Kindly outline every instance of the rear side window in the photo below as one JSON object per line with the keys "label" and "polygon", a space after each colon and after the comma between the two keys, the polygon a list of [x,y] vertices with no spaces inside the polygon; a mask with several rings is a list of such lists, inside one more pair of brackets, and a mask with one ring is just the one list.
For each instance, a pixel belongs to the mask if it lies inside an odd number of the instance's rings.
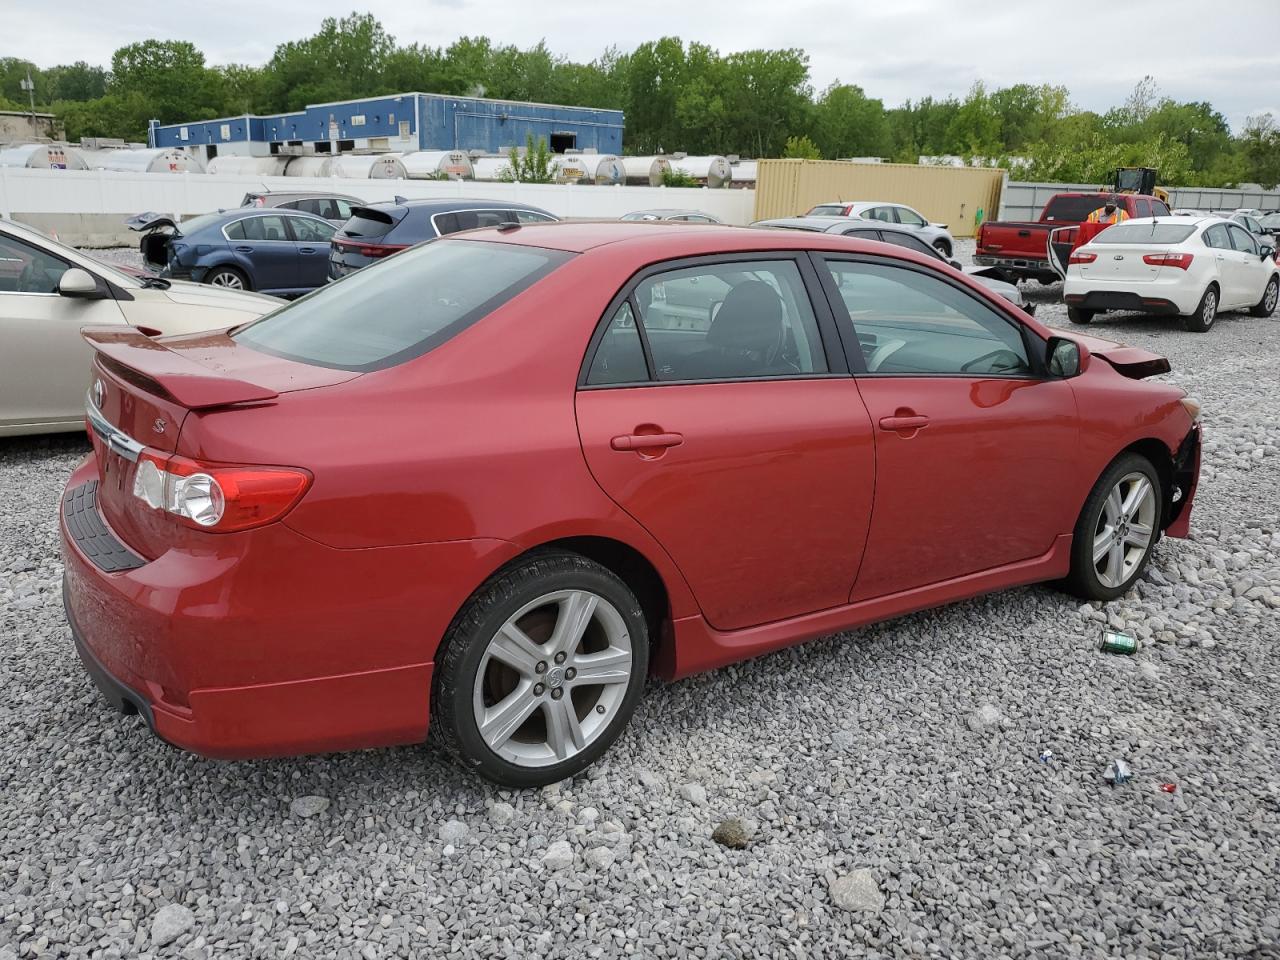
{"label": "rear side window", "polygon": [[1124,223],[1110,226],[1089,242],[1096,244],[1150,244],[1163,245],[1181,243],[1195,232],[1196,226],[1171,223]]}
{"label": "rear side window", "polygon": [[624,301],[615,313],[599,344],[587,377],[587,383],[593,385],[604,385],[646,382],[649,378],[643,347],[630,301]]}
{"label": "rear side window", "polygon": [[940,259],[940,255],[930,246],[912,235],[896,231],[885,230],[883,234],[883,240],[888,243],[900,246],[929,256],[934,259]]}
{"label": "rear side window", "polygon": [[1230,239],[1227,234],[1226,226],[1223,224],[1216,224],[1207,228],[1202,236],[1202,241],[1206,247],[1218,249],[1231,249]]}
{"label": "rear side window", "polygon": [[266,353],[317,366],[363,372],[394,366],[431,350],[485,316],[572,258],[573,254],[548,249],[479,242],[439,241],[428,243],[368,267],[239,329],[232,335],[236,341]]}

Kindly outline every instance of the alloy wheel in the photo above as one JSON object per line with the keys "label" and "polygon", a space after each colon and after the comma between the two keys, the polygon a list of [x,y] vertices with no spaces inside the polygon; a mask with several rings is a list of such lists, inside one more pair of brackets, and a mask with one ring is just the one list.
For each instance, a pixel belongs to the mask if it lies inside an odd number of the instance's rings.
{"label": "alloy wheel", "polygon": [[1264,300],[1264,309],[1268,312],[1273,312],[1276,306],[1278,298],[1280,298],[1280,282],[1273,280],[1269,285],[1266,292]]}
{"label": "alloy wheel", "polygon": [[1156,499],[1151,481],[1141,472],[1131,472],[1122,477],[1111,490],[1103,504],[1095,529],[1092,555],[1097,578],[1105,587],[1118,588],[1129,579],[1142,561],[1153,540],[1156,528]]}
{"label": "alloy wheel", "polygon": [[602,596],[586,590],[561,590],[538,597],[513,614],[489,641],[477,672],[473,692],[474,720],[483,740],[498,757],[523,767],[539,767],[563,762],[584,750],[606,730],[624,703],[631,679],[633,649],[626,622],[616,607]]}
{"label": "alloy wheel", "polygon": [[1215,292],[1212,289],[1206,292],[1201,313],[1201,317],[1203,324],[1207,329],[1214,321],[1216,314],[1216,308],[1217,300]]}
{"label": "alloy wheel", "polygon": [[218,286],[233,289],[243,289],[243,284],[239,276],[228,271],[221,271],[214,274],[210,281],[210,285]]}

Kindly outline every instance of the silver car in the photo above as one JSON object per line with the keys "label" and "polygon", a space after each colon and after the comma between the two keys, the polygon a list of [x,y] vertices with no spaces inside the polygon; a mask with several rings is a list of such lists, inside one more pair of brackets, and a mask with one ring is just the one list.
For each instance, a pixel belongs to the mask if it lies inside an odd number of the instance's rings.
{"label": "silver car", "polygon": [[905,227],[915,232],[946,259],[950,259],[956,246],[946,224],[930,223],[922,214],[910,207],[902,204],[882,201],[858,202],[836,201],[817,205],[806,213],[805,217],[828,216],[873,220]]}
{"label": "silver car", "polygon": [[722,220],[706,212],[694,209],[664,209],[639,210],[626,214],[621,219],[625,221],[667,221],[722,224]]}
{"label": "silver car", "polygon": [[122,331],[133,327],[151,336],[191,333],[243,324],[283,304],[271,297],[155,277],[132,277],[19,223],[0,218],[0,436],[82,430],[92,351],[80,335],[83,326],[116,324]]}
{"label": "silver car", "polygon": [[910,227],[886,222],[866,223],[858,221],[854,222],[843,216],[807,216],[757,221],[752,227],[795,229],[836,234],[894,244],[945,261],[955,269],[961,270],[997,295],[1007,300],[1029,314],[1034,314],[1036,305],[1026,301],[1018,287],[988,274],[991,268],[975,267],[964,267],[957,261],[943,255],[940,250],[923,242],[918,231]]}
{"label": "silver car", "polygon": [[245,193],[241,206],[295,210],[321,217],[340,227],[352,216],[352,207],[365,205],[365,201],[350,195],[317,191],[261,191]]}

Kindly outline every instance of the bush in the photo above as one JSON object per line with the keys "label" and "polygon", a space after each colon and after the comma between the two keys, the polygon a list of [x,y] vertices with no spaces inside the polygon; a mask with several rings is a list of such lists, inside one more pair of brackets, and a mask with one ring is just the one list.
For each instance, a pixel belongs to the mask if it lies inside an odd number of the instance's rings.
{"label": "bush", "polygon": [[783,158],[794,159],[806,159],[817,160],[822,159],[822,154],[817,145],[807,136],[790,136],[786,141],[783,153]]}
{"label": "bush", "polygon": [[512,146],[509,152],[509,169],[503,172],[502,180],[528,183],[553,183],[559,168],[559,163],[555,161],[548,147],[546,140],[539,138],[536,142],[531,132],[526,139],[526,148],[524,154],[520,155],[516,147]]}
{"label": "bush", "polygon": [[662,182],[663,186],[672,187],[696,187],[700,186],[697,179],[682,171],[673,169],[668,169],[663,172],[662,177]]}

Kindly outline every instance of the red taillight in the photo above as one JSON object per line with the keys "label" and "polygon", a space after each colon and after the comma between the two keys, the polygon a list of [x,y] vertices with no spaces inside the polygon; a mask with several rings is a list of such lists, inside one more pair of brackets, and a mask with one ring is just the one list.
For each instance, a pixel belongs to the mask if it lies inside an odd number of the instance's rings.
{"label": "red taillight", "polygon": [[1143,260],[1145,264],[1156,266],[1168,266],[1187,271],[1193,260],[1193,255],[1188,253],[1161,253],[1144,255]]}
{"label": "red taillight", "polygon": [[407,248],[408,245],[400,244],[360,244],[334,239],[332,242],[334,246],[344,250],[353,250],[365,257],[375,259],[385,257]]}
{"label": "red taillight", "polygon": [[1097,255],[1093,253],[1077,251],[1071,254],[1069,260],[1069,265],[1074,264],[1087,264],[1096,261]]}
{"label": "red taillight", "polygon": [[243,530],[264,525],[280,518],[291,509],[308,489],[312,479],[308,471],[295,468],[257,466],[215,465],[147,449],[140,454],[133,481],[133,495],[150,508],[167,513],[191,528],[219,533]]}

